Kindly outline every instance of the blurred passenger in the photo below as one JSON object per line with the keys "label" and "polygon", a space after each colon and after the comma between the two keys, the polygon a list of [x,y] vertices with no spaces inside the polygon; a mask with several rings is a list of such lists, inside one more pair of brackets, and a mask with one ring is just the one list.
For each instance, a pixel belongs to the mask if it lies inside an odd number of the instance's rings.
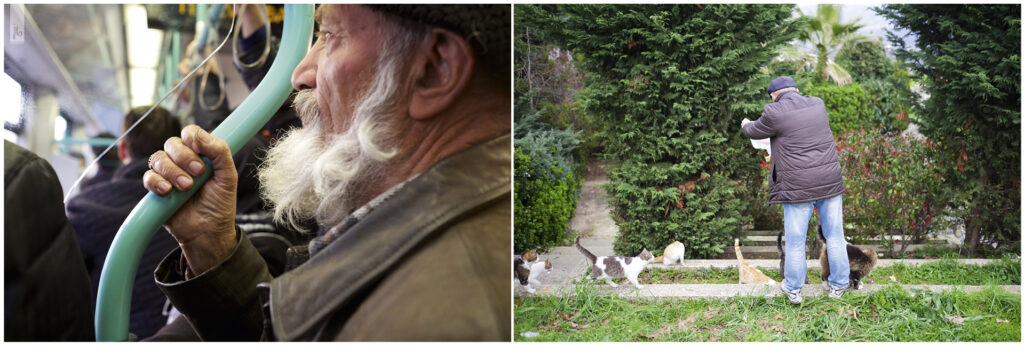
{"label": "blurred passenger", "polygon": [[[164,141],[180,134],[181,126],[179,120],[162,107],[158,107],[118,144],[117,154],[123,164],[114,174],[111,180],[85,189],[68,201],[67,216],[75,228],[91,281],[92,302],[94,307],[101,273],[105,259],[114,237],[127,217],[147,192],[142,183],[143,175],[148,168],[147,158],[162,148]],[[152,273],[162,258],[178,244],[164,230],[156,231],[142,256],[136,276],[132,293],[129,331],[140,338],[148,337],[166,324],[168,318],[162,314],[167,297],[155,286]],[[143,116],[150,106],[135,107],[125,115],[122,124],[122,131],[126,130]]]}
{"label": "blurred passenger", "polygon": [[[116,150],[111,150],[106,153],[96,164],[92,175],[81,182],[78,191],[81,191],[97,183],[109,181],[118,167],[122,166]],[[102,145],[93,145],[91,148],[95,156],[100,156],[107,147]],[[93,139],[115,138],[113,135],[107,132],[102,132]]]}
{"label": "blurred passenger", "polygon": [[5,297],[4,306],[4,341],[94,341],[93,316],[89,298],[89,279],[73,228],[64,214],[63,193],[55,172],[49,163],[23,148],[4,140],[5,197],[4,238]]}

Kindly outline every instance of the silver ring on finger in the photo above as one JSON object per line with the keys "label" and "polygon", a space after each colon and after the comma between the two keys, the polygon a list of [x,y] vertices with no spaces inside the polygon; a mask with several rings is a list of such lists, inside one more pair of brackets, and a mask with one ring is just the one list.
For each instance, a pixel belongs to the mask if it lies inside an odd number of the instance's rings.
{"label": "silver ring on finger", "polygon": [[153,159],[156,154],[157,153],[152,153],[148,158],[147,166],[151,169],[155,169],[153,167]]}

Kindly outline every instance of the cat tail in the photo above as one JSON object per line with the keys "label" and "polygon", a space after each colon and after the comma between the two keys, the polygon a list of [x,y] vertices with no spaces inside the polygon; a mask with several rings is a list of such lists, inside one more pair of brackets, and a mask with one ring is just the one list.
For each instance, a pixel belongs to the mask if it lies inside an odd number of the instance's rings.
{"label": "cat tail", "polygon": [[737,237],[734,241],[735,252],[738,260],[740,261],[744,261],[744,259],[741,252],[739,246],[739,242]]}
{"label": "cat tail", "polygon": [[784,256],[785,254],[782,245],[782,241],[784,233],[785,232],[779,232],[778,236],[777,237],[777,247],[780,254],[780,255]]}
{"label": "cat tail", "polygon": [[580,241],[580,237],[578,234],[575,239],[575,247],[584,255],[588,258],[592,265],[596,263],[596,256],[589,251],[584,248],[583,247],[579,242]]}

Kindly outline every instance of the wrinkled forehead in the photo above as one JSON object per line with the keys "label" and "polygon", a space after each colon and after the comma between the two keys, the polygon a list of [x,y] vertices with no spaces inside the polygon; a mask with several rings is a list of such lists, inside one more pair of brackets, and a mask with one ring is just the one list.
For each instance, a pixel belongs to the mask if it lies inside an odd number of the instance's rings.
{"label": "wrinkled forehead", "polygon": [[362,29],[371,28],[379,26],[379,20],[380,16],[372,9],[368,6],[356,4],[322,4],[317,7],[314,14],[314,19],[320,28],[328,27],[333,31],[337,30],[354,31]]}

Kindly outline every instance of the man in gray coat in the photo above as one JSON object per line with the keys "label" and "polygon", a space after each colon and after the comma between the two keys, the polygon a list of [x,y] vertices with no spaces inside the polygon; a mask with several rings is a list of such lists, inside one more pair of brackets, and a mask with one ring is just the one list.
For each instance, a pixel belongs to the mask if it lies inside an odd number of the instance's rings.
{"label": "man in gray coat", "polygon": [[805,243],[809,220],[813,209],[817,209],[826,241],[829,263],[832,271],[828,279],[830,297],[840,297],[849,285],[849,266],[843,229],[842,194],[845,188],[835,143],[823,101],[819,98],[801,96],[792,77],[783,76],[773,80],[767,90],[774,102],[765,106],[761,117],[755,121],[743,118],[741,125],[743,133],[751,139],[770,138],[772,156],[769,181],[770,189],[770,204],[784,204],[785,247],[786,257],[784,267],[785,277],[779,288],[788,296],[791,303],[798,304],[802,302],[801,290],[806,276],[806,264]]}

